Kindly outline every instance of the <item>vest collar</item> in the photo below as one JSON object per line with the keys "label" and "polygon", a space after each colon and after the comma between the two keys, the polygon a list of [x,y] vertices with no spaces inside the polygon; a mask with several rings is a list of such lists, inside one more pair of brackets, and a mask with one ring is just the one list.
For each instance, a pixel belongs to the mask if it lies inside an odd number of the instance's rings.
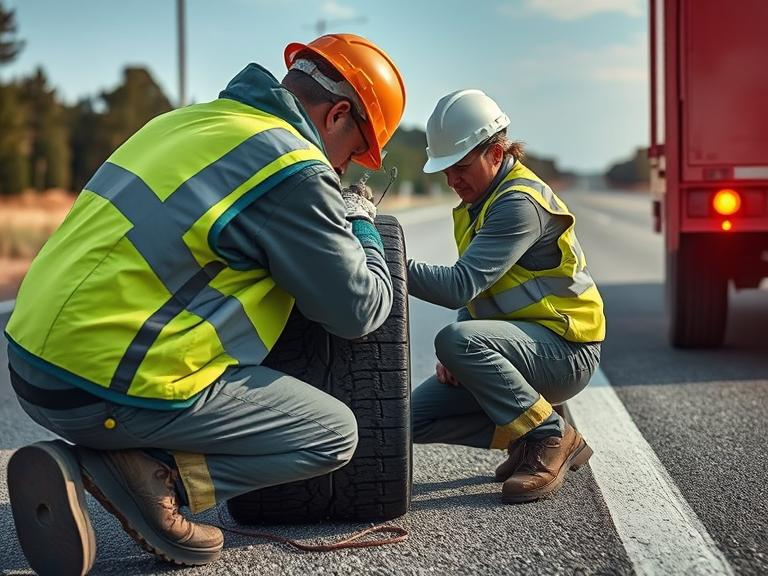
{"label": "vest collar", "polygon": [[293,126],[304,137],[325,152],[322,141],[316,128],[296,96],[280,84],[277,80],[268,70],[256,63],[250,63],[230,81],[225,89],[220,93],[218,97],[234,100],[281,118]]}

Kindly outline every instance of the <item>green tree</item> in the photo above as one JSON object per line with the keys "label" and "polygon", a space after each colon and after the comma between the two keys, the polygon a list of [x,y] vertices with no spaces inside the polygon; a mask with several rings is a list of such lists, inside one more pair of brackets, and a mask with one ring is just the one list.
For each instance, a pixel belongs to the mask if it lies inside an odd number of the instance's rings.
{"label": "green tree", "polygon": [[5,9],[4,5],[0,1],[0,64],[8,63],[14,60],[24,46],[23,41],[16,40],[15,36],[16,32],[15,11]]}
{"label": "green tree", "polygon": [[69,110],[70,122],[70,144],[72,151],[72,175],[73,189],[78,190],[82,188],[98,168],[109,156],[112,152],[152,118],[171,109],[171,103],[146,69],[133,67],[124,69],[123,82],[112,91],[102,92],[98,98],[82,100]]}
{"label": "green tree", "polygon": [[20,103],[19,90],[17,86],[13,84],[0,85],[0,194],[7,195],[18,193],[28,186],[28,173],[25,161],[25,152],[28,147],[25,135],[25,119],[24,110]]}
{"label": "green tree", "polygon": [[106,112],[103,118],[103,129],[107,136],[107,141],[111,151],[119,146],[135,132],[151,119],[156,116],[172,109],[171,103],[154,80],[147,69],[140,67],[126,67],[124,71],[122,84],[112,91],[102,93],[101,98],[106,106]]}
{"label": "green tree", "polygon": [[71,176],[69,134],[66,112],[63,106],[57,101],[55,91],[49,87],[44,72],[39,67],[33,75],[22,82],[21,91],[27,112],[27,130],[30,143],[28,162],[32,186],[39,191],[51,188],[69,188],[71,184]]}
{"label": "green tree", "polygon": [[[6,85],[0,85],[0,193],[4,195],[18,193],[28,185],[28,176],[24,160],[24,154],[27,144],[24,128],[24,110],[21,105],[18,87],[12,83]],[[0,1],[0,65],[9,63],[17,57],[24,43],[15,39],[16,30],[15,15],[14,11],[6,9]]]}
{"label": "green tree", "polygon": [[94,109],[93,102],[89,97],[80,101],[74,106],[68,110],[70,130],[70,137],[72,190],[81,190],[99,166],[108,157],[109,151],[105,138],[101,133],[101,117]]}
{"label": "green tree", "polygon": [[632,158],[626,161],[617,163],[608,168],[604,178],[611,184],[617,186],[625,186],[646,183],[649,181],[649,175],[648,148],[638,148]]}

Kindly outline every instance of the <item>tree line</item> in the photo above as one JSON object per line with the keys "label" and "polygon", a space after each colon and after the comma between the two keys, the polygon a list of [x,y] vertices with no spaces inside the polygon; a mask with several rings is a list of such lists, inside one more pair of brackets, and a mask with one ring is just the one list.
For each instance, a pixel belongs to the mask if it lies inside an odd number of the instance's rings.
{"label": "tree line", "polygon": [[[124,68],[121,82],[116,88],[80,100],[72,106],[62,102],[49,82],[43,69],[38,67],[31,75],[0,84],[0,195],[12,195],[27,189],[43,190],[51,188],[79,191],[111,152],[152,117],[172,109],[171,103],[146,69],[139,67]],[[20,53],[25,44],[16,37],[15,13],[0,4],[0,66],[11,63]]]}
{"label": "tree line", "polygon": [[606,181],[612,186],[621,187],[643,185],[649,184],[650,170],[647,147],[639,147],[635,152],[631,158],[614,163],[609,167],[604,176]]}
{"label": "tree line", "polygon": [[[31,75],[0,84],[0,195],[13,195],[27,189],[42,190],[57,188],[73,191],[80,190],[109,155],[131,135],[153,117],[171,110],[173,106],[145,67],[128,67],[124,69],[121,81],[117,87],[80,100],[73,105],[62,102],[43,71],[39,66]],[[398,129],[388,147],[387,166],[398,166],[398,183],[409,182],[413,194],[423,194],[446,188],[444,176],[424,174],[421,169],[426,160],[424,131],[419,129]],[[15,11],[5,9],[0,1],[0,68],[14,60],[23,49],[24,43],[16,37]],[[529,155],[525,163],[543,178],[551,179],[568,176],[559,171],[554,160]],[[361,170],[352,170],[349,175],[350,181],[360,176]]]}
{"label": "tree line", "polygon": [[37,190],[56,188],[79,190],[111,152],[151,118],[172,108],[170,103],[148,71],[142,68],[125,68],[121,85],[113,90],[102,92],[97,97],[83,98],[71,107],[59,100],[54,89],[50,87],[42,69],[38,68],[31,76],[0,86],[0,194],[9,195],[30,188]]}

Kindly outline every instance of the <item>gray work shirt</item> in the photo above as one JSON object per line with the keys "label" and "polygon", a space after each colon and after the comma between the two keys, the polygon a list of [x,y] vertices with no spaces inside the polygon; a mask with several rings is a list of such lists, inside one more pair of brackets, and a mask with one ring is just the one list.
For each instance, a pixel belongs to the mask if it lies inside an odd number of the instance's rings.
{"label": "gray work shirt", "polygon": [[[302,169],[274,187],[235,217],[222,231],[218,245],[231,266],[267,268],[278,286],[294,296],[298,308],[305,317],[320,324],[329,332],[344,338],[358,338],[378,328],[389,316],[393,299],[391,278],[381,249],[376,243],[358,239],[353,233],[340,192],[340,181],[334,170],[323,164],[313,164]],[[256,64],[251,64],[234,78],[220,96],[238,101],[277,116],[289,122],[306,138],[323,150],[322,141],[300,102],[265,69]]]}
{"label": "gray work shirt", "polygon": [[[459,310],[458,321],[472,319],[466,308],[467,303],[496,283],[513,265],[518,264],[529,270],[542,270],[558,267],[562,256],[556,241],[571,223],[569,218],[551,214],[524,192],[510,192],[495,201],[487,212],[483,226],[471,241],[467,249],[452,266],[433,265],[408,259],[409,294],[422,300],[451,309]],[[514,158],[507,157],[482,198],[469,206],[470,218],[474,221],[493,191],[514,166]]]}

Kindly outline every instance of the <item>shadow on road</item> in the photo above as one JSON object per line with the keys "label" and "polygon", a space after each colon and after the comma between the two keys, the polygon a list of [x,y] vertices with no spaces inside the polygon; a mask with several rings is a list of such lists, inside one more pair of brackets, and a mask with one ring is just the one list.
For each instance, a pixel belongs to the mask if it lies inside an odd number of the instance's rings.
{"label": "shadow on road", "polygon": [[434,492],[454,488],[459,488],[474,485],[495,484],[496,482],[493,476],[488,475],[486,476],[474,476],[470,478],[459,478],[447,481],[435,482],[414,482],[413,487],[414,496]]}
{"label": "shadow on road", "polygon": [[447,510],[461,510],[459,509],[472,510],[475,514],[478,510],[485,509],[495,509],[502,505],[500,501],[500,495],[496,492],[491,493],[463,494],[456,494],[439,496],[432,498],[423,499],[413,503],[412,508],[414,512],[424,511]]}
{"label": "shadow on road", "polygon": [[768,373],[768,337],[764,334],[768,323],[768,292],[756,290],[732,293],[727,334],[724,348],[712,350],[676,350],[668,344],[663,284],[601,285],[600,290],[605,302],[608,331],[603,348],[603,369],[614,386],[630,386],[652,384],[677,384],[690,382],[743,381],[765,380]]}

